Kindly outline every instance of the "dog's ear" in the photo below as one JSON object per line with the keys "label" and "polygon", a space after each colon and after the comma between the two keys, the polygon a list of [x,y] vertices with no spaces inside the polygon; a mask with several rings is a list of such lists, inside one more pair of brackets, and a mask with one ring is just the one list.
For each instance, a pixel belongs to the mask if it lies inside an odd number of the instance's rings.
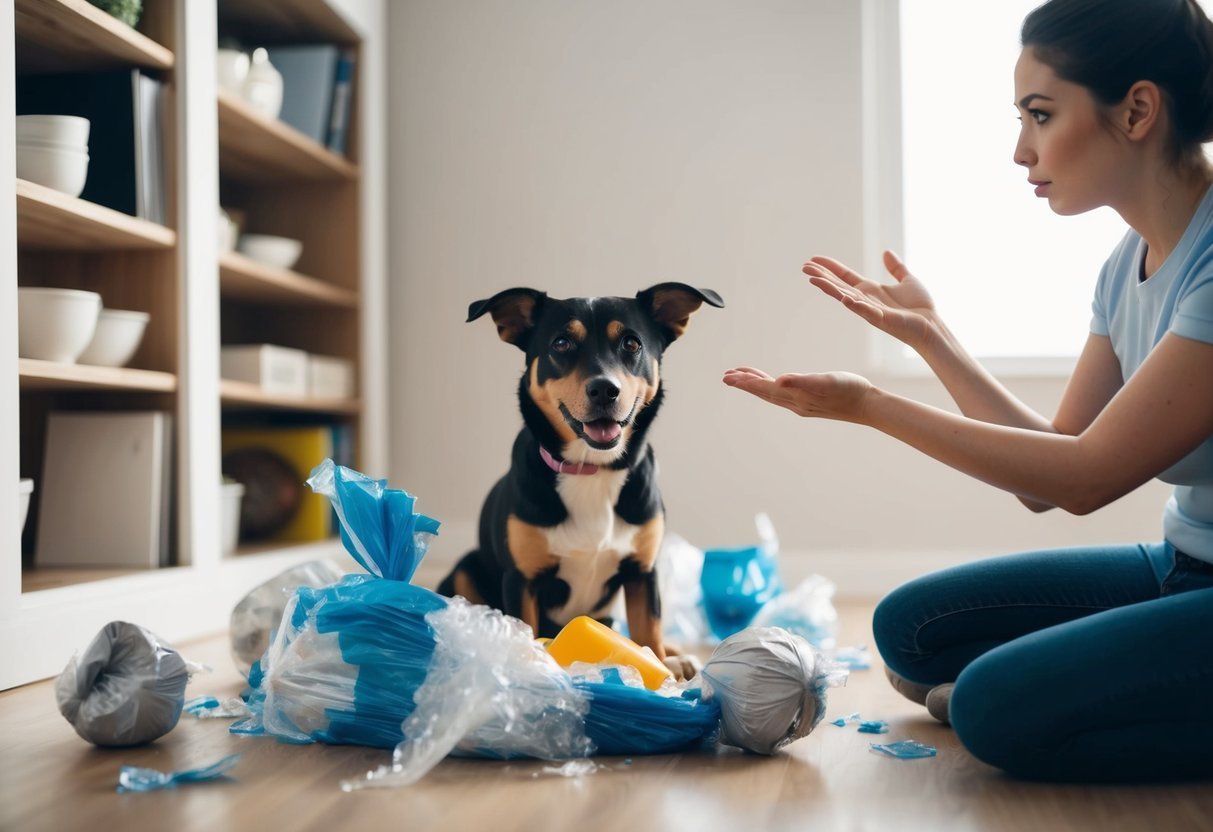
{"label": "dog's ear", "polygon": [[724,306],[723,301],[715,291],[708,289],[698,289],[682,283],[666,282],[651,287],[638,293],[636,297],[642,309],[648,312],[660,326],[665,336],[667,345],[685,332],[690,317],[704,303],[720,308]]}
{"label": "dog's ear", "polygon": [[547,296],[544,292],[526,288],[515,288],[500,292],[490,298],[474,302],[469,306],[467,322],[476,320],[487,312],[491,314],[501,339],[516,346],[525,351],[532,331]]}

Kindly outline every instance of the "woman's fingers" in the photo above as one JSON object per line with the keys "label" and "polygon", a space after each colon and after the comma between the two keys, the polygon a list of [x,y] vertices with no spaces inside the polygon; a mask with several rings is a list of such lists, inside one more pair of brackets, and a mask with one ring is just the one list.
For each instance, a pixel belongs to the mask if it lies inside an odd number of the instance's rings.
{"label": "woman's fingers", "polygon": [[864,281],[864,277],[839,261],[829,257],[821,256],[814,256],[805,265],[806,270],[810,267],[815,267],[831,274],[848,285],[855,286]]}
{"label": "woman's fingers", "polygon": [[886,250],[883,254],[883,263],[886,269],[893,278],[899,283],[905,280],[911,274],[904,263],[892,250]]}

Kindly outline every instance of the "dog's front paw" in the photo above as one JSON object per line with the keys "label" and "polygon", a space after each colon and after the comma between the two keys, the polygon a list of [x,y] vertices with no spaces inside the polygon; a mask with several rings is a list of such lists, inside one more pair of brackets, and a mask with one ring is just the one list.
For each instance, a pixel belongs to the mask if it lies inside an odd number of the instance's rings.
{"label": "dog's front paw", "polygon": [[678,681],[685,681],[694,678],[702,668],[700,661],[693,655],[686,654],[669,655],[664,659],[664,663],[675,676]]}

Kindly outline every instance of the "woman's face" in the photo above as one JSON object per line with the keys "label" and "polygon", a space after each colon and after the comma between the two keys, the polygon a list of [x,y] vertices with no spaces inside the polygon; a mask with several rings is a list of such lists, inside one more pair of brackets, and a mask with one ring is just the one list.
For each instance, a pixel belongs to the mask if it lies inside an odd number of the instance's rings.
{"label": "woman's face", "polygon": [[1100,116],[1099,106],[1086,87],[1060,79],[1050,67],[1035,58],[1033,47],[1028,47],[1022,53],[1015,67],[1015,102],[1022,124],[1013,160],[1027,169],[1029,181],[1038,197],[1047,198],[1053,212],[1063,215],[1079,214],[1110,203],[1118,174],[1124,171],[1123,147]]}

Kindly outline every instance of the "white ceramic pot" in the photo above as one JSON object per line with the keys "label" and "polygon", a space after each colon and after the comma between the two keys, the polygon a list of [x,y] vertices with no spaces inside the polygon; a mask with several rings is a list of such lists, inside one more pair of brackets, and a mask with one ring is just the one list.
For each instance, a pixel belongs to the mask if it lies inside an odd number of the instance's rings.
{"label": "white ceramic pot", "polygon": [[302,251],[302,241],[280,236],[259,234],[244,234],[239,239],[238,248],[241,253],[263,264],[285,269],[291,269],[298,260]]}
{"label": "white ceramic pot", "polygon": [[99,293],[79,290],[37,287],[18,287],[19,356],[23,357],[65,363],[74,363],[93,338],[102,304]]}
{"label": "white ceramic pot", "polygon": [[17,142],[16,151],[16,171],[17,177],[54,189],[75,197],[83,191],[87,178],[89,155],[84,150],[58,145],[38,144]]}
{"label": "white ceramic pot", "polygon": [[130,360],[140,344],[150,317],[147,312],[131,310],[119,310],[103,308],[99,314],[96,330],[92,339],[77,361],[82,364],[117,367],[125,366]]}

